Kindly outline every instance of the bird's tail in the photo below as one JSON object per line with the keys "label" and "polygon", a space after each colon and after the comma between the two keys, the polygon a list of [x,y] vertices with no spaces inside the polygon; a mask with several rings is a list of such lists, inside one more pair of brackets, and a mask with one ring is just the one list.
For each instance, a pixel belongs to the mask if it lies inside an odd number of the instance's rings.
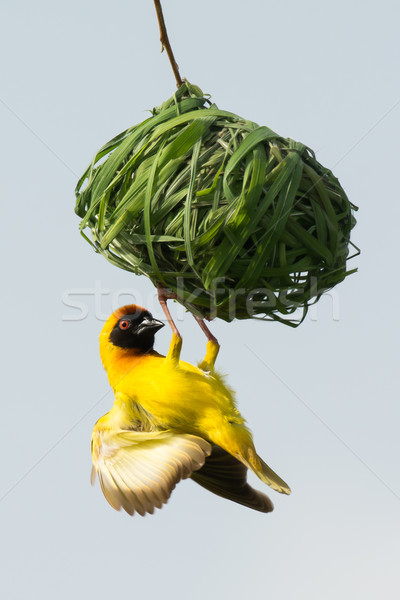
{"label": "bird's tail", "polygon": [[270,487],[280,493],[286,494],[290,494],[291,490],[287,483],[268,466],[257,454],[251,447],[246,453],[246,457],[242,456],[240,458],[244,464],[258,476],[261,481],[262,481]]}
{"label": "bird's tail", "polygon": [[267,485],[280,493],[286,494],[290,494],[291,490],[287,483],[268,466],[257,454],[254,446],[251,433],[244,424],[238,423],[234,423],[228,431],[224,428],[216,428],[212,433],[211,439],[217,444],[243,463],[246,467],[252,471]]}

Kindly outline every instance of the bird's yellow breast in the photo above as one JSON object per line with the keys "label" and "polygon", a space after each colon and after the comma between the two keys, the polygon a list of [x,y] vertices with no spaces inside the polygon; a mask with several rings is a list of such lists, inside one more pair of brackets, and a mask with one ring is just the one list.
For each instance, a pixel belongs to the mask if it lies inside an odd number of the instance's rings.
{"label": "bird's yellow breast", "polygon": [[199,434],[221,426],[227,421],[243,425],[244,421],[235,405],[233,393],[216,373],[208,374],[188,363],[181,361],[175,364],[156,353],[138,356],[126,351],[120,351],[106,367],[110,382],[122,411],[124,403],[132,419],[132,413],[143,410],[153,419],[156,427],[183,429]]}

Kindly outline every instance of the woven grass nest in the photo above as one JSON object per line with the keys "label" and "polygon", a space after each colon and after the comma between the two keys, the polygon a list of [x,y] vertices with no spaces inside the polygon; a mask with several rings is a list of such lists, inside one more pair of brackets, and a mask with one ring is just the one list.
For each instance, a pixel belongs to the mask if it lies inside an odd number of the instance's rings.
{"label": "woven grass nest", "polygon": [[[76,213],[82,218],[81,231],[85,238],[114,265],[134,273],[147,275],[153,282],[175,292],[179,301],[195,314],[208,318],[219,317],[227,321],[252,317],[276,320],[295,326],[304,318],[309,305],[355,270],[346,271],[351,231],[355,224],[353,213],[356,208],[348,199],[337,178],[317,161],[311,149],[289,138],[282,138],[270,129],[217,108],[197,87],[185,82],[169,100],[153,111],[151,117],[117,136],[100,149],[78,183],[76,190]],[[92,242],[82,231],[90,227]]]}

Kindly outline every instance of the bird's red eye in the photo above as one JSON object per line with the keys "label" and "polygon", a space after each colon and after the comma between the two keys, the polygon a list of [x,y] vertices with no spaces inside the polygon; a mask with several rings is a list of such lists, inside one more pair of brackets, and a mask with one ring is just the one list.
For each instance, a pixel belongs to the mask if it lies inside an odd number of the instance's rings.
{"label": "bird's red eye", "polygon": [[128,328],[129,324],[130,323],[126,320],[122,320],[119,324],[119,328],[122,330],[126,330]]}

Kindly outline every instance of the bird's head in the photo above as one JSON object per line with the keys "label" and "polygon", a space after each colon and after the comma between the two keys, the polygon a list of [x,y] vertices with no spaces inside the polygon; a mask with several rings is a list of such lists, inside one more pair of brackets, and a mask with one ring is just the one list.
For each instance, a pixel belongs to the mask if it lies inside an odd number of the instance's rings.
{"label": "bird's head", "polygon": [[154,318],[149,311],[137,305],[127,305],[113,312],[104,325],[100,335],[100,346],[102,358],[106,348],[118,348],[126,350],[132,350],[139,353],[143,353],[151,351],[153,347],[155,333],[164,326],[164,323]]}

